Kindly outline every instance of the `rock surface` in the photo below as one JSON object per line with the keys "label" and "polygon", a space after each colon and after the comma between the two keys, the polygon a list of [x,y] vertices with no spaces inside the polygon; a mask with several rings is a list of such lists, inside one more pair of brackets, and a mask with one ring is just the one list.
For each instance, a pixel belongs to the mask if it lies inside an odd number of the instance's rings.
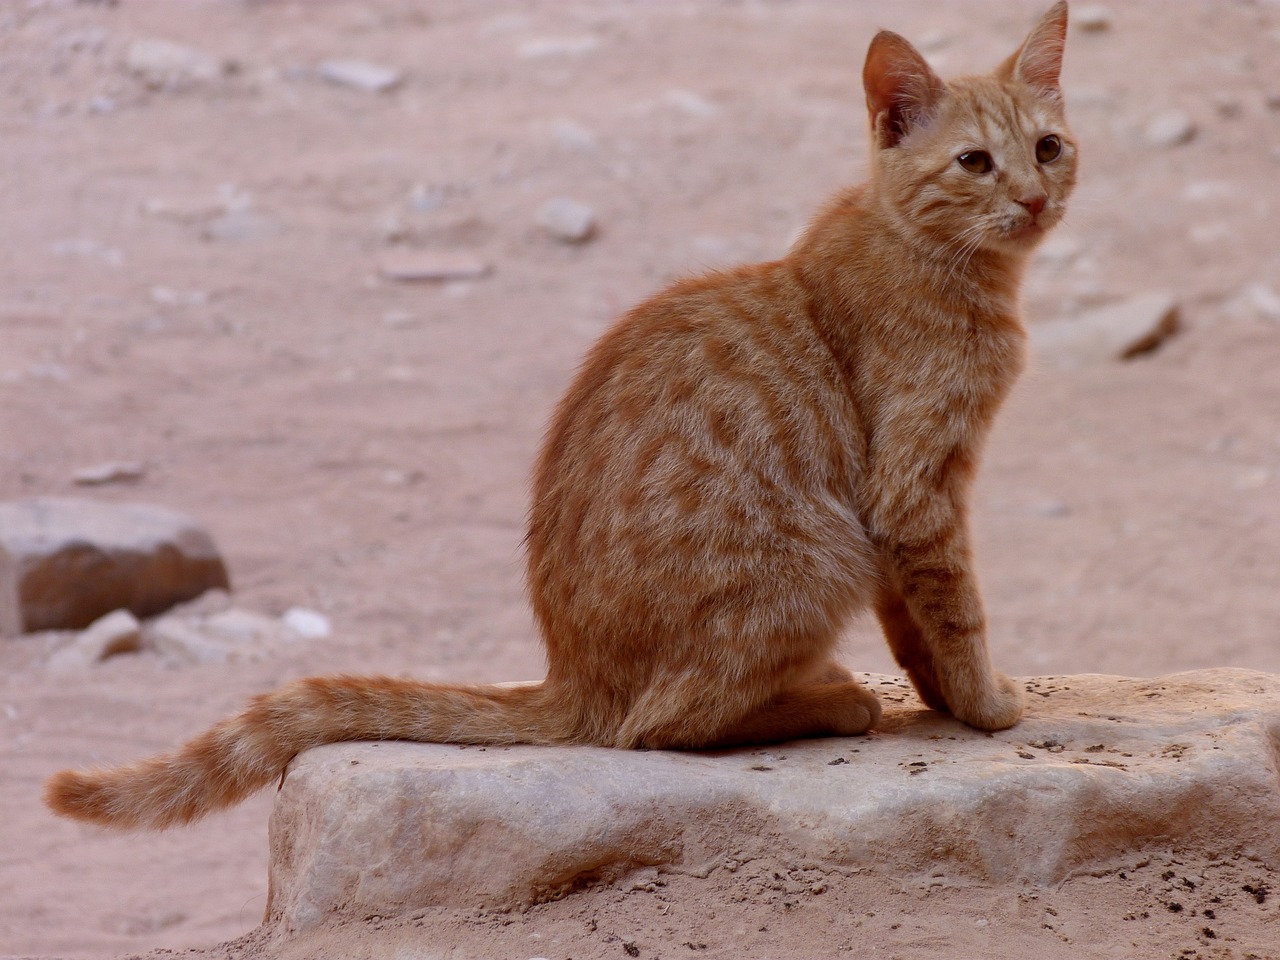
{"label": "rock surface", "polygon": [[164,508],[140,504],[114,504],[71,498],[31,498],[0,503],[0,636],[50,629],[81,629],[114,610],[128,610],[139,618],[154,615],[212,589],[229,587],[225,565],[210,535],[191,518]]}
{"label": "rock surface", "polygon": [[1124,301],[1087,311],[1073,318],[1038,324],[1031,328],[1030,335],[1035,352],[1057,367],[1066,370],[1116,360],[1128,360],[1156,349],[1179,329],[1179,306],[1170,294],[1155,292],[1132,297]]}
{"label": "rock surface", "polygon": [[428,906],[507,908],[555,897],[575,887],[644,867],[703,876],[765,855],[837,871],[871,868],[905,877],[926,874],[960,880],[1052,884],[1152,849],[1223,856],[1240,853],[1274,861],[1280,854],[1280,785],[1274,758],[1280,738],[1280,676],[1238,670],[1213,670],[1146,680],[1091,675],[1027,680],[1028,714],[1015,729],[987,736],[922,708],[903,680],[867,675],[887,707],[881,729],[875,735],[712,753],[628,752],[596,748],[484,748],[396,743],[334,745],[310,751],[293,761],[272,815],[269,920],[287,932],[370,915],[393,916]]}

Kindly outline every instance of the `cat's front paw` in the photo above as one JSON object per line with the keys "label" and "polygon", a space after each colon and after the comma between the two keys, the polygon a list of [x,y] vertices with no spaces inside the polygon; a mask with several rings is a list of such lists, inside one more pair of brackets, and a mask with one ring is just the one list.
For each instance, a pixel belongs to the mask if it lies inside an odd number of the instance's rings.
{"label": "cat's front paw", "polygon": [[1007,729],[1017,723],[1023,713],[1024,703],[1022,690],[1012,679],[996,673],[993,677],[994,682],[985,695],[952,711],[953,715],[970,726],[980,730],[993,731]]}

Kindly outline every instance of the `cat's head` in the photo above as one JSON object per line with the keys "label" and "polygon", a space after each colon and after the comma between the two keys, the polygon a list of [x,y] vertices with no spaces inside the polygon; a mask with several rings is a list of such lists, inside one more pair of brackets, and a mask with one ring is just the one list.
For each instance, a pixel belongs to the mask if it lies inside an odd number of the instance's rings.
{"label": "cat's head", "polygon": [[871,41],[863,76],[871,122],[873,177],[877,191],[899,223],[957,250],[977,247],[1013,253],[1027,253],[1064,214],[1065,203],[1076,181],[1077,149],[1066,123],[1059,81],[1067,23],[1067,2],[1061,0],[1046,12],[1019,49],[990,75],[942,81],[910,43],[898,35],[884,30]]}

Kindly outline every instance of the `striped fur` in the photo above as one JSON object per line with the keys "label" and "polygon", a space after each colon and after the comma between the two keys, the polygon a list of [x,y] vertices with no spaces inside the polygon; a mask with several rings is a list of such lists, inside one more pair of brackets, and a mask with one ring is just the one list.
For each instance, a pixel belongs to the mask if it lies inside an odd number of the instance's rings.
{"label": "striped fur", "polygon": [[[859,610],[875,610],[891,648],[926,703],[982,730],[1006,728],[1021,716],[1021,694],[989,664],[982,604],[972,571],[966,515],[968,492],[990,422],[1021,367],[1024,336],[1016,304],[1026,256],[1059,219],[1074,182],[1076,149],[1065,123],[1058,84],[1067,8],[1059,2],[1044,16],[1021,48],[991,75],[942,82],[905,39],[883,31],[871,43],[864,71],[873,142],[870,180],[834,198],[784,259],[682,281],[632,310],[595,346],[554,416],[536,472],[527,544],[530,593],[549,659],[543,684],[515,688],[446,686],[383,678],[310,678],[263,697],[172,754],[113,770],[59,773],[47,784],[46,801],[59,814],[117,826],[161,827],[192,820],[278,778],[293,755],[314,745],[363,738],[461,743],[589,743],[625,748],[692,748],[864,732],[880,718],[877,699],[832,660],[840,630]],[[957,159],[980,150],[991,162],[990,170],[970,170]]]}

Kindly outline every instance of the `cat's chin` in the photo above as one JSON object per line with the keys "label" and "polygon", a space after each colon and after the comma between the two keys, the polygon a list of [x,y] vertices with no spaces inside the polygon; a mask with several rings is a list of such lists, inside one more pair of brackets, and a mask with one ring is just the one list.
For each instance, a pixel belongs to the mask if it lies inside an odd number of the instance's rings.
{"label": "cat's chin", "polygon": [[1028,223],[1013,229],[997,233],[988,240],[988,246],[1000,252],[1008,254],[1027,255],[1046,237],[1049,227],[1038,223]]}

